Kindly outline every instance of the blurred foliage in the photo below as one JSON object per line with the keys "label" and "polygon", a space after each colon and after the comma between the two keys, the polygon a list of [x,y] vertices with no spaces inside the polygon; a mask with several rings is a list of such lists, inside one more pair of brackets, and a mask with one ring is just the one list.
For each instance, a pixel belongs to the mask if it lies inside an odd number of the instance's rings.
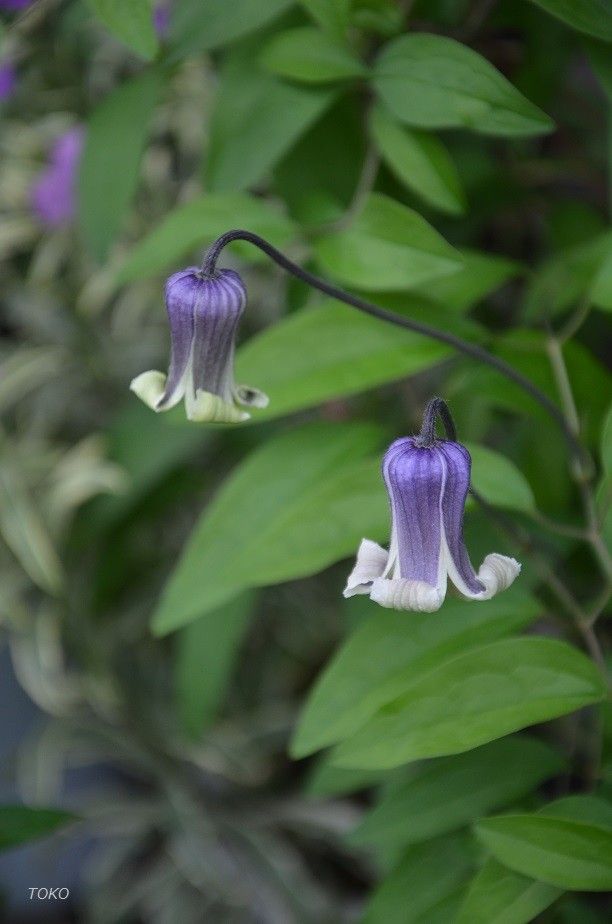
{"label": "blurred foliage", "polygon": [[[48,0],[13,10],[3,2],[0,58],[16,71],[16,88],[1,102],[0,153],[0,617],[18,681],[48,718],[15,753],[12,769],[26,807],[0,807],[2,845],[45,833],[69,818],[47,808],[66,803],[81,819],[59,836],[94,835],[96,852],[86,865],[78,919],[95,922],[322,922],[510,924],[609,920],[612,885],[612,726],[599,655],[609,645],[605,537],[611,534],[610,312],[612,308],[612,237],[609,230],[612,12],[598,0],[408,0],[167,0],[164,25],[148,0]],[[232,244],[222,258],[241,272],[250,294],[236,370],[272,398],[248,425],[225,429],[187,424],[181,410],[155,416],[127,392],[131,377],[152,366],[164,368],[168,340],[162,294],[164,274],[196,261],[215,237],[234,226],[260,233],[304,265],[395,311],[485,346],[524,373],[561,407],[593,458],[593,472],[577,472],[559,430],[518,386],[443,346],[315,296],[242,243]],[[342,580],[361,535],[387,541],[389,513],[377,467],[386,440],[414,431],[427,398],[443,393],[474,458],[473,483],[499,515],[469,507],[466,532],[475,561],[494,547],[524,562],[518,587],[485,604],[448,599],[439,614],[392,613],[362,599],[342,601]],[[57,139],[77,124],[87,127],[72,219],[50,227],[31,199]],[[97,766],[100,782],[64,795],[69,769]]]}

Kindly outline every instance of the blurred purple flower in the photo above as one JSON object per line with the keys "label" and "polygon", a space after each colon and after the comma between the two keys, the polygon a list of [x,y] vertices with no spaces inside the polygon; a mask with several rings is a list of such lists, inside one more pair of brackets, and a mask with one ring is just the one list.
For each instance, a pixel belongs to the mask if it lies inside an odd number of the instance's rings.
{"label": "blurred purple flower", "polygon": [[391,510],[391,535],[389,552],[371,540],[363,539],[358,551],[356,564],[348,579],[343,596],[365,594],[384,607],[425,612],[438,610],[445,598],[448,577],[464,597],[473,600],[486,600],[510,586],[520,572],[520,564],[513,559],[496,553],[487,554],[477,574],[472,566],[463,538],[464,507],[470,483],[471,459],[467,449],[453,439],[423,438],[423,430],[420,436],[397,439],[389,448],[383,460],[383,475],[389,497]]}
{"label": "blurred purple flower", "polygon": [[75,211],[75,188],[78,168],[84,140],[84,131],[82,127],[73,127],[58,138],[51,152],[48,165],[41,173],[32,190],[32,207],[45,227],[53,228],[66,224],[72,219]]}
{"label": "blurred purple flower", "polygon": [[170,26],[170,7],[169,2],[161,2],[157,3],[153,12],[153,25],[158,38],[163,39],[167,36]]}
{"label": "blurred purple flower", "polygon": [[8,11],[17,11],[25,8],[32,4],[35,0],[0,0],[0,9]]}
{"label": "blurred purple flower", "polygon": [[16,84],[16,71],[13,65],[8,62],[0,62],[0,101],[3,101],[7,99],[13,94]]}
{"label": "blurred purple flower", "polygon": [[195,266],[171,275],[166,284],[166,301],[171,337],[171,356],[168,374],[153,370],[142,373],[132,381],[129,388],[154,411],[167,411],[184,399],[188,420],[231,423],[247,420],[250,415],[243,407],[265,407],[268,403],[268,397],[253,387],[236,385],[234,378],[234,353],[237,328],[246,304],[246,291],[239,275],[231,270],[222,270],[208,276]]}

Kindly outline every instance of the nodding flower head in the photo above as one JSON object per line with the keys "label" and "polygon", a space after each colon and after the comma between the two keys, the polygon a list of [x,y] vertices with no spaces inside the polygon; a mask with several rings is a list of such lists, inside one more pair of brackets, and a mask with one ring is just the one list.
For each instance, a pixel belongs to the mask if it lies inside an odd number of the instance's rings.
{"label": "nodding flower head", "polygon": [[[425,423],[420,436],[397,439],[389,448],[384,457],[382,471],[389,497],[391,512],[391,538],[388,552],[371,540],[362,539],[354,569],[347,580],[344,597],[368,593],[370,598],[384,607],[429,612],[438,610],[445,599],[448,577],[463,596],[472,600],[486,600],[510,586],[520,572],[521,565],[512,558],[495,553],[487,554],[477,574],[472,566],[463,538],[464,509],[470,482],[471,458],[466,448],[453,439],[437,439],[433,434],[433,420],[428,433]],[[444,414],[450,416],[444,404]],[[440,412],[439,404],[433,415]]]}
{"label": "nodding flower head", "polygon": [[234,357],[237,328],[246,304],[246,290],[238,274],[231,270],[220,270],[211,275],[204,273],[194,266],[170,276],[166,284],[166,301],[171,337],[171,359],[167,376],[157,371],[146,372],[133,379],[130,388],[154,411],[170,410],[184,397],[188,419],[196,421],[233,423],[248,419],[250,414],[242,408],[252,406],[262,408],[268,404],[267,396],[253,387],[235,385],[234,376]]}

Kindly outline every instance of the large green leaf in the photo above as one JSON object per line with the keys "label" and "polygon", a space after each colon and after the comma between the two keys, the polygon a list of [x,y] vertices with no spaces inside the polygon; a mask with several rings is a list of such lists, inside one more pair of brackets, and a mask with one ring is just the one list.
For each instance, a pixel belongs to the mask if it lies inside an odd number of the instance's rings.
{"label": "large green leaf", "polygon": [[522,474],[510,460],[498,453],[486,447],[470,443],[465,443],[472,457],[472,471],[471,482],[474,488],[491,504],[530,513],[535,510],[535,500],[530,485]]}
{"label": "large green leaf", "polygon": [[428,368],[448,355],[449,348],[407,331],[400,330],[331,300],[327,300],[316,306],[303,309],[268,328],[245,344],[238,352],[236,370],[237,379],[260,388],[271,398],[267,409],[252,415],[257,420],[274,417],[318,404],[329,399],[357,393]]}
{"label": "large green leaf", "polygon": [[175,59],[198,52],[212,49],[226,45],[266,25],[277,17],[286,9],[291,6],[294,0],[234,0],[175,0],[172,11],[170,44],[171,58]]}
{"label": "large green leaf", "polygon": [[550,119],[524,97],[485,59],[471,49],[449,38],[433,35],[415,33],[394,39],[382,51],[375,65],[374,86],[388,109],[403,122],[420,128],[444,128],[465,127],[491,135],[530,135],[550,131],[552,127]]}
{"label": "large green leaf", "polygon": [[351,836],[354,843],[379,845],[391,850],[423,841],[459,828],[497,808],[508,805],[527,794],[548,778],[559,772],[564,763],[557,754],[539,740],[522,736],[513,736],[495,741],[469,752],[422,763],[407,778],[387,788],[380,801]]}
{"label": "large green leaf", "polygon": [[317,28],[306,26],[292,29],[277,34],[266,44],[259,59],[261,64],[269,71],[282,77],[308,83],[326,83],[360,76],[366,72],[364,66],[345,46]]}
{"label": "large green leaf", "polygon": [[476,826],[476,833],[482,842],[501,863],[520,874],[533,877],[562,889],[601,891],[612,891],[612,828],[591,821],[549,816],[548,813],[506,815],[485,819]]}
{"label": "large green leaf", "polygon": [[576,30],[601,39],[612,41],[612,9],[608,0],[531,0],[538,6]]}
{"label": "large green leaf", "polygon": [[157,50],[158,44],[153,24],[152,10],[150,0],[86,0],[100,19],[114,35],[139,54],[148,59],[152,59]]}
{"label": "large green leaf", "polygon": [[456,924],[529,924],[561,895],[562,891],[555,886],[515,873],[492,858],[487,860],[482,868],[474,877],[458,916]]}
{"label": "large green leaf", "polygon": [[424,676],[419,676],[403,695],[390,702],[352,737],[339,745],[334,760],[340,766],[366,768],[390,768],[419,758],[441,756],[465,751],[524,727],[572,712],[588,704],[600,701],[605,695],[605,686],[597,669],[582,653],[564,643],[545,638],[529,637],[497,641],[442,660]]}
{"label": "large green leaf", "polygon": [[185,730],[195,738],[212,722],[227,686],[232,668],[236,660],[237,650],[244,633],[253,605],[253,595],[246,592],[218,609],[210,611],[181,630],[178,634],[175,667],[176,687],[179,713]]}
{"label": "large green leaf", "polygon": [[281,159],[306,130],[320,117],[336,98],[336,90],[327,88],[311,88],[283,82],[261,69],[248,57],[233,54],[223,70],[211,121],[207,159],[205,167],[206,181],[212,191],[245,190],[258,183]]}
{"label": "large green leaf", "polygon": [[566,248],[545,262],[533,277],[527,293],[526,310],[530,318],[540,319],[564,312],[586,298],[590,299],[600,307],[612,309],[612,296],[608,277],[609,271],[606,265],[612,253],[612,232],[606,231],[585,242]]}
{"label": "large green leaf", "polygon": [[329,34],[342,38],[349,24],[352,0],[300,0],[301,4],[320,27]]}
{"label": "large green leaf", "polygon": [[407,289],[455,271],[461,266],[461,256],[419,214],[382,194],[371,193],[363,208],[348,229],[322,236],[315,242],[315,251],[319,265],[327,273],[345,283],[367,291]]}
{"label": "large green leaf", "polygon": [[[179,206],[169,213],[158,226],[136,245],[118,272],[118,281],[122,283],[162,272],[190,253],[197,246],[206,247],[222,234],[233,228],[244,228],[261,235],[276,246],[281,246],[294,236],[295,230],[293,223],[267,201],[242,193],[211,193]],[[262,259],[261,251],[252,246],[239,242],[228,246],[240,250],[241,256],[248,260]]]}
{"label": "large green leaf", "polygon": [[380,430],[366,425],[312,424],[290,430],[266,442],[243,461],[231,475],[196,526],[186,548],[168,584],[154,618],[154,630],[161,635],[201,616],[249,587],[261,586],[309,575],[352,553],[360,540],[364,523],[381,539],[388,528],[388,512],[379,473],[379,457],[365,457],[380,443]]}
{"label": "large green leaf", "polygon": [[465,198],[456,169],[446,149],[436,137],[425,132],[411,131],[395,122],[380,105],[373,110],[370,125],[370,133],[384,161],[403,184],[433,207],[451,214],[461,214],[465,209]]}
{"label": "large green leaf", "polygon": [[140,162],[147,138],[149,125],[163,82],[162,74],[158,70],[150,69],[111,92],[94,111],[88,123],[79,179],[79,221],[88,246],[99,261],[105,261],[110,246],[120,230],[138,182]]}
{"label": "large green leaf", "polygon": [[0,850],[11,848],[27,841],[47,835],[75,820],[75,816],[65,811],[59,809],[4,805],[0,809]]}
{"label": "large green leaf", "polygon": [[450,908],[459,901],[458,892],[472,869],[472,849],[469,840],[463,835],[458,834],[413,847],[407,851],[400,862],[375,891],[366,909],[362,924],[445,924],[455,918]]}
{"label": "large green leaf", "polygon": [[309,697],[291,746],[292,755],[301,757],[352,735],[383,707],[394,700],[435,667],[465,649],[502,636],[527,624],[537,616],[538,608],[534,601],[518,589],[512,588],[502,596],[481,605],[450,598],[436,615],[398,612],[381,609],[372,604],[372,617],[352,634],[321,675]]}
{"label": "large green leaf", "polygon": [[417,286],[414,290],[417,294],[440,303],[454,312],[465,312],[512,278],[520,274],[522,269],[519,263],[499,256],[471,250],[460,250],[462,265],[452,274],[429,281],[424,286]]}

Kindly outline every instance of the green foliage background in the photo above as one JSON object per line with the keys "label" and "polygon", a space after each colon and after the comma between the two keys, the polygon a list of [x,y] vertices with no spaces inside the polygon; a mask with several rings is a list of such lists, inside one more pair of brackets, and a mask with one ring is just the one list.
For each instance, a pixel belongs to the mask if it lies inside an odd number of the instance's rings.
{"label": "green foliage background", "polygon": [[[24,743],[13,768],[27,807],[0,806],[0,846],[7,847],[68,824],[61,838],[94,831],[100,847],[87,869],[81,918],[98,922],[319,922],[515,924],[537,920],[576,924],[609,921],[612,884],[612,740],[607,681],[612,414],[609,372],[612,240],[609,228],[612,10],[606,0],[415,0],[175,0],[167,36],[156,37],[149,0],[38,3],[18,17],[6,15],[2,49],[18,65],[19,87],[1,113],[0,616],[18,679],[49,721]],[[515,383],[438,343],[375,320],[307,290],[243,242],[230,245],[222,259],[242,273],[251,298],[237,359],[238,378],[268,392],[271,404],[244,426],[225,429],[188,424],[181,409],[157,417],[126,390],[133,375],[166,365],[168,339],[162,295],[164,276],[193,262],[221,232],[241,227],[261,234],[301,264],[389,309],[477,343],[513,365],[557,403],[593,462],[576,464],[558,427]],[[494,549],[521,559],[524,570],[513,589],[484,604],[449,597],[438,614],[395,613],[340,596],[344,577],[362,535],[386,543],[390,523],[378,462],[387,442],[416,429],[431,394],[444,395],[473,456],[473,484],[497,513],[468,508],[466,536],[475,562]],[[31,213],[29,191],[55,137],[77,122],[87,125],[74,222],[46,232]],[[114,767],[118,780],[70,801],[71,816],[58,811],[63,771],[92,761]]]}

